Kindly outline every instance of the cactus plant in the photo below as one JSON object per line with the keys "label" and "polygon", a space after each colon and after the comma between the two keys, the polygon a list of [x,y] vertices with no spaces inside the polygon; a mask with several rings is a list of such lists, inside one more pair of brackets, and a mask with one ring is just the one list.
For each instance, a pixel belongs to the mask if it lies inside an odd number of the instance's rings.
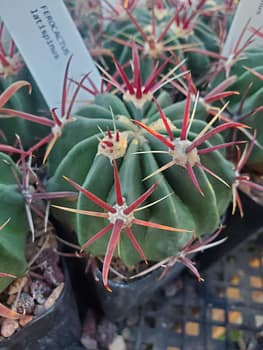
{"label": "cactus plant", "polygon": [[43,200],[48,200],[53,198],[70,197],[75,197],[74,192],[52,193],[48,193],[39,188],[40,182],[38,178],[31,168],[31,156],[26,163],[25,156],[26,154],[20,146],[20,152],[17,149],[16,153],[20,153],[20,162],[22,166],[18,166],[6,153],[0,153],[0,192],[1,204],[0,219],[1,223],[6,222],[6,224],[1,226],[0,244],[1,254],[1,259],[0,264],[1,268],[0,289],[0,293],[9,284],[11,283],[14,277],[18,277],[23,275],[27,272],[28,264],[25,254],[29,230],[32,234],[32,241],[34,241],[35,235],[35,231],[32,212],[44,220],[45,214],[45,206],[38,204]]}
{"label": "cactus plant", "polygon": [[[243,130],[248,140],[252,140],[254,131],[257,131],[257,137],[253,151],[251,153],[247,163],[251,168],[262,173],[263,166],[262,151],[263,144],[262,135],[262,125],[261,121],[262,115],[262,90],[263,86],[260,78],[262,73],[262,50],[260,46],[252,46],[257,36],[263,37],[259,29],[249,27],[249,23],[246,23],[240,35],[233,44],[228,55],[225,55],[197,48],[191,50],[207,55],[216,59],[210,70],[210,74],[207,78],[208,83],[208,91],[227,82],[227,86],[232,90],[237,92],[237,94],[227,95],[227,99],[228,105],[225,111],[225,120],[241,121],[250,127],[251,131]],[[227,137],[234,140],[239,139],[244,139],[244,135],[236,130]],[[213,105],[220,106],[220,102],[216,101]]]}
{"label": "cactus plant", "polygon": [[[239,95],[233,95],[228,98],[229,103],[226,112],[227,117],[235,121],[240,121],[252,128],[246,134],[246,139],[251,140],[255,130],[256,132],[256,141],[247,163],[251,168],[261,172],[263,171],[263,126],[262,122],[263,112],[262,102],[263,94],[263,86],[262,82],[257,75],[255,75],[250,70],[251,68],[259,74],[263,73],[262,59],[263,57],[262,50],[257,48],[248,48],[241,57],[238,57],[231,66],[229,74],[236,77],[235,81],[229,86],[231,90],[235,90],[239,92]],[[212,84],[216,84],[225,79],[225,74],[222,72],[217,75]],[[233,134],[232,132],[230,137],[236,140],[244,139],[244,135],[238,131]]]}
{"label": "cactus plant", "polygon": [[[131,117],[123,102],[113,95],[102,95],[95,98],[95,104],[88,107],[81,112],[82,116],[77,117],[75,122],[66,125],[63,134],[55,146],[48,159],[49,181],[48,190],[69,190],[70,186],[61,176],[66,176],[76,183],[113,205],[115,201],[113,191],[112,167],[108,158],[112,159],[119,158],[120,180],[123,186],[124,196],[128,204],[133,201],[156,180],[161,180],[160,184],[150,199],[154,202],[163,197],[169,197],[146,210],[138,213],[140,219],[145,221],[149,220],[174,227],[179,227],[194,231],[197,236],[214,231],[219,223],[220,217],[224,212],[231,199],[231,185],[234,180],[234,173],[231,164],[224,159],[222,148],[227,146],[217,132],[225,128],[242,126],[236,123],[227,123],[219,129],[208,131],[205,137],[200,137],[197,146],[203,142],[204,148],[199,151],[202,164],[202,169],[195,169],[196,175],[190,174],[197,189],[192,184],[191,178],[186,176],[187,172],[183,167],[170,168],[162,174],[155,170],[171,162],[171,156],[159,141],[149,135],[131,122]],[[176,255],[192,236],[184,233],[178,234],[167,233],[161,235],[152,230],[143,230],[135,228],[134,233],[148,260],[157,261],[171,255]],[[57,217],[63,222],[76,230],[80,244],[84,244],[94,233],[102,230],[102,223],[97,219],[85,218],[81,213],[97,210],[97,206],[86,199],[84,195],[80,195],[77,204],[77,217],[73,215],[67,215],[63,212],[56,212]],[[132,265],[138,262],[141,258],[124,237],[120,239],[120,255],[125,264]],[[175,117],[173,121],[164,120],[171,126],[167,129],[170,135],[174,135],[174,143],[186,128],[186,121],[182,122],[182,116]],[[153,118],[145,113],[144,120],[151,126],[162,133],[161,140],[170,145],[173,142],[166,139],[166,132],[160,121]],[[104,255],[107,243],[108,236],[102,238],[100,243],[95,242],[87,250],[93,255]],[[205,122],[194,120],[189,135],[190,140],[198,139],[198,134],[209,127]],[[110,110],[104,107],[112,106],[115,117],[115,130]],[[143,181],[151,172],[156,175]],[[101,129],[104,135],[97,131],[97,126]],[[91,115],[101,116],[94,120]],[[59,202],[59,206],[66,206],[63,202]],[[204,174],[203,168],[208,171],[208,175]],[[204,196],[199,195],[200,187]],[[221,183],[217,177],[223,178]],[[188,110],[185,119],[189,117]],[[99,142],[97,137],[103,137]]]}
{"label": "cactus plant", "polygon": [[[27,89],[21,89],[7,101],[6,107],[9,108],[30,113],[40,113],[47,109],[47,108],[41,95],[29,72],[24,64],[20,55],[16,49],[14,42],[10,37],[7,44],[3,39],[4,25],[0,21],[0,94],[4,92],[11,85],[16,82],[24,80],[30,81],[34,88],[30,90],[31,94],[29,94]],[[10,145],[14,145],[16,138],[16,134],[20,135],[24,135],[23,143],[25,147],[30,147],[39,139],[43,137],[48,129],[42,126],[34,127],[29,123],[19,118],[8,118],[4,123],[0,121],[0,131],[1,129],[0,141]],[[8,45],[8,50],[4,48]]]}
{"label": "cactus plant", "polygon": [[[131,108],[131,102],[110,93],[96,95],[92,104],[80,110],[74,121],[65,125],[61,136],[57,141],[47,161],[49,181],[47,187],[51,191],[70,190],[72,185],[81,192],[78,201],[70,207],[62,201],[55,201],[54,205],[64,208],[67,212],[55,209],[54,214],[62,222],[76,231],[80,244],[92,255],[107,255],[109,251],[109,235],[104,227],[110,228],[105,219],[111,216],[103,212],[98,212],[98,206],[111,212],[116,204],[112,165],[117,160],[120,176],[120,183],[123,189],[123,196],[128,206],[157,181],[161,182],[147,202],[145,210],[138,210],[138,219],[144,222],[150,221],[162,225],[193,231],[197,237],[215,230],[218,226],[220,219],[231,200],[231,186],[235,179],[233,165],[225,159],[224,148],[231,146],[237,142],[225,143],[220,133],[225,130],[244,127],[241,123],[231,122],[212,128],[213,124],[221,115],[221,111],[208,123],[199,119],[196,110],[197,103],[191,108],[192,97],[189,84],[187,97],[183,113],[169,110],[169,119],[165,114],[165,110],[170,101],[165,93],[144,104],[139,113],[137,108]],[[185,232],[178,234],[171,232],[160,234],[154,229],[135,227],[133,233],[146,258],[151,261],[158,261],[175,254],[193,238],[191,234]],[[118,230],[117,238],[120,248],[118,253],[126,265],[133,265],[142,259],[142,255],[138,253],[125,235],[120,237],[120,230]],[[135,54],[134,68],[135,82],[138,82],[138,58]],[[104,281],[107,286],[108,261],[105,257]],[[111,245],[111,256],[115,252]],[[82,214],[92,215],[96,217],[87,217]]]}
{"label": "cactus plant", "polygon": [[239,95],[239,92],[234,90],[225,90],[234,84],[236,80],[236,76],[231,76],[227,78],[223,81],[213,85],[212,89],[207,89],[207,91],[201,91],[201,95],[198,89],[191,76],[192,75],[187,74],[187,70],[185,66],[181,63],[180,68],[184,74],[182,78],[183,81],[171,80],[170,84],[186,97],[188,92],[187,90],[190,89],[193,100],[197,99],[200,112],[203,108],[205,112],[201,116],[199,111],[199,118],[203,116],[204,120],[208,120],[212,116],[216,115],[220,109],[220,102],[225,99],[233,95]]}
{"label": "cactus plant", "polygon": [[[27,150],[27,154],[29,155],[42,146],[48,144],[48,146],[45,153],[43,162],[45,162],[53,146],[61,135],[64,125],[72,121],[71,112],[74,103],[79,90],[83,81],[87,78],[89,74],[85,75],[81,80],[79,84],[74,91],[72,97],[71,101],[69,105],[67,105],[68,94],[67,87],[68,72],[71,59],[71,57],[68,61],[66,68],[61,101],[61,117],[57,115],[56,108],[51,111],[51,115],[52,119],[44,117],[40,117],[29,113],[14,109],[10,108],[0,108],[0,112],[4,114],[2,117],[8,116],[13,120],[16,116],[20,120],[25,121],[29,121],[36,125],[36,128],[44,126],[48,131],[47,126],[51,129],[49,133],[47,132],[47,136],[40,139],[37,143],[33,145]],[[0,150],[7,151],[6,145],[0,145]],[[24,133],[27,134],[27,131]]]}
{"label": "cactus plant", "polygon": [[246,174],[242,174],[243,167],[244,168],[247,164],[247,162],[253,149],[255,145],[256,138],[254,136],[249,146],[247,144],[245,147],[242,154],[241,153],[239,147],[238,149],[236,162],[235,167],[235,180],[233,184],[232,185],[233,201],[233,205],[232,214],[234,214],[236,209],[236,207],[238,207],[241,217],[243,217],[244,213],[242,203],[237,189],[238,189],[240,185],[244,185],[248,188],[253,188],[257,190],[258,192],[262,192],[263,190],[263,186],[260,185],[251,181],[249,175],[245,173]]}
{"label": "cactus plant", "polygon": [[[191,48],[196,46],[205,49],[218,52],[218,46],[216,37],[209,27],[200,19],[200,14],[206,1],[201,0],[196,4],[190,2],[187,4],[172,4],[167,9],[163,9],[161,13],[165,14],[162,18],[158,18],[159,11],[152,10],[152,14],[141,8],[136,8],[133,13],[129,10],[126,11],[128,20],[124,22],[115,21],[108,24],[104,30],[106,38],[104,47],[112,49],[114,55],[118,57],[121,65],[128,61],[130,57],[129,43],[133,38],[145,57],[145,69],[150,66],[154,66],[155,60],[161,60],[171,56],[172,52],[182,58],[187,57],[187,65],[194,77],[199,77],[205,72],[209,66],[209,58],[204,55],[200,55],[192,51]],[[187,53],[183,53],[184,48],[188,48]],[[174,61],[171,60],[171,68]]]}
{"label": "cactus plant", "polygon": [[[0,267],[1,265],[1,272],[8,273],[17,276],[25,274],[27,267],[27,263],[25,255],[25,249],[28,232],[28,227],[24,205],[24,199],[22,195],[17,192],[17,184],[12,172],[12,168],[15,172],[16,176],[21,177],[21,172],[9,156],[5,155],[4,153],[0,153],[0,195],[1,201],[0,222],[2,223],[10,217],[10,221],[2,230],[0,236],[1,258]],[[2,291],[6,286],[12,282],[13,278],[7,277],[2,277],[0,280],[0,291]]]}

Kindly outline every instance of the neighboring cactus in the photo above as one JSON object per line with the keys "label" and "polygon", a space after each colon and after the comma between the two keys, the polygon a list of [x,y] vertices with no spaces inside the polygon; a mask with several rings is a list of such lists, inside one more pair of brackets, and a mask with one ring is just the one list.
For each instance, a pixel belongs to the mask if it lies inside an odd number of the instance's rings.
{"label": "neighboring cactus", "polygon": [[[240,121],[252,128],[246,132],[248,140],[253,138],[251,137],[256,130],[256,141],[247,163],[250,167],[262,173],[263,171],[263,117],[263,84],[261,78],[260,80],[258,74],[263,74],[263,52],[261,48],[248,48],[242,55],[233,62],[229,70],[229,74],[236,77],[235,82],[230,87],[231,90],[235,90],[239,92],[239,95],[235,95],[228,97],[229,104],[225,114],[234,121]],[[211,84],[214,85],[226,79],[225,73],[221,72],[214,80]],[[244,138],[244,133],[234,131],[229,137],[240,140]],[[252,74],[251,67],[258,75]]]}
{"label": "neighboring cactus", "polygon": [[234,17],[238,3],[238,0],[207,0],[205,6],[206,10],[205,12],[205,16],[202,17],[205,23],[216,33],[220,49],[224,46],[226,39],[228,33]]}
{"label": "neighboring cactus", "polygon": [[[0,238],[0,292],[12,281],[14,277],[19,277],[23,275],[27,272],[28,264],[26,258],[26,247],[29,230],[31,232],[33,242],[35,237],[35,231],[32,211],[37,216],[44,220],[45,214],[45,206],[43,200],[48,200],[54,198],[75,197],[75,192],[68,192],[52,193],[44,191],[39,179],[33,171],[31,167],[31,156],[26,163],[25,154],[20,143],[20,149],[16,150],[12,149],[13,152],[20,153],[20,162],[21,166],[18,167],[9,156],[4,153],[0,153],[0,201],[1,205],[0,216],[1,227]],[[1,224],[6,223],[4,226]]]}
{"label": "neighboring cactus", "polygon": [[[64,125],[73,121],[71,114],[72,108],[82,83],[87,78],[89,74],[85,75],[80,81],[73,93],[69,105],[66,104],[69,98],[68,94],[67,85],[69,67],[71,59],[70,58],[66,66],[63,87],[61,102],[61,111],[60,109],[61,116],[57,115],[56,108],[52,109],[51,114],[52,119],[44,117],[40,117],[32,114],[9,108],[1,108],[0,104],[0,114],[3,114],[2,118],[6,118],[8,116],[12,119],[18,119],[25,122],[26,121],[33,122],[30,124],[36,125],[36,128],[43,127],[47,130],[46,136],[40,139],[37,143],[33,145],[27,150],[27,155],[32,154],[36,150],[45,145],[48,144],[44,157],[43,162],[45,162],[49,154],[57,140],[61,135]],[[0,151],[7,151],[6,146],[0,144]],[[1,115],[0,118],[1,121]]]}
{"label": "neighboring cactus", "polygon": [[240,185],[245,187],[254,189],[253,188],[260,192],[263,192],[263,186],[260,185],[250,180],[250,176],[246,173],[242,173],[243,169],[247,164],[247,162],[255,144],[255,136],[254,136],[249,146],[247,145],[246,145],[242,154],[241,153],[239,147],[237,150],[237,157],[235,167],[235,180],[233,184],[232,185],[233,201],[233,205],[232,214],[234,214],[236,209],[236,207],[238,207],[241,217],[243,217],[244,213],[242,203],[237,189],[238,189]]}
{"label": "neighboring cactus", "polygon": [[[181,64],[180,69],[184,74],[181,82],[173,80],[169,83],[187,98],[189,88],[191,93],[193,100],[198,100],[198,105],[199,111],[198,115],[201,119],[203,114],[204,120],[209,120],[210,116],[216,115],[221,108],[214,104],[217,103],[233,95],[239,95],[238,91],[231,90],[227,90],[236,80],[236,76],[231,76],[227,78],[223,81],[216,85],[211,89],[206,89],[209,91],[203,91],[199,92],[190,74],[189,75],[185,66]],[[205,112],[200,113],[203,109]]]}
{"label": "neighboring cactus", "polygon": [[[2,138],[0,135],[0,143],[5,143],[10,145],[15,143],[16,135],[20,135],[23,139],[23,143],[26,148],[30,147],[39,140],[47,134],[48,130],[45,126],[33,126],[33,124],[19,118],[13,118],[5,119],[3,123],[0,115],[0,129],[3,133]],[[44,106],[44,102],[39,102],[43,99],[36,92],[36,87],[34,84],[32,91],[35,91],[30,95],[26,89],[22,89],[15,94],[12,98],[5,106],[5,108],[9,108],[13,110],[17,110],[22,111],[29,113],[33,113],[42,114],[48,111]],[[0,81],[0,92],[5,90],[13,82],[17,82],[26,77],[27,81],[29,78],[27,74],[20,74],[14,79],[7,78]],[[45,108],[41,108],[42,105]]]}
{"label": "neighboring cactus", "polygon": [[[135,9],[134,14],[127,9],[127,21],[117,21],[111,22],[104,30],[109,41],[105,43],[105,47],[111,49],[113,53],[119,60],[122,65],[130,59],[129,43],[133,38],[145,57],[145,69],[151,67],[157,60],[164,59],[171,56],[171,51],[182,58],[187,57],[187,66],[191,71],[193,76],[198,77],[208,70],[209,66],[209,58],[205,56],[191,51],[191,47],[197,47],[217,52],[218,46],[215,34],[211,30],[200,18],[205,1],[201,0],[196,5],[192,3],[188,4],[173,5],[167,8],[166,15],[164,10],[161,12],[153,10],[150,16],[149,11],[139,8]],[[182,48],[189,48],[188,53],[183,53]],[[165,13],[162,17],[158,19],[157,13]],[[171,58],[171,63],[170,68],[174,64]],[[117,43],[113,45],[112,41]]]}
{"label": "neighboring cactus", "polygon": [[[46,106],[40,93],[33,81],[30,74],[24,64],[20,55],[16,50],[14,41],[10,39],[9,47],[7,51],[5,48],[7,43],[4,43],[2,38],[4,29],[3,23],[0,23],[0,94],[6,90],[11,85],[16,82],[23,80],[29,80],[34,87],[32,94],[29,94],[27,89],[20,89],[8,102],[5,107],[21,111],[25,111],[29,113],[42,113],[46,110]],[[0,143],[5,143],[11,145],[15,143],[17,134],[23,136],[23,143],[25,147],[30,147],[41,138],[45,135],[48,130],[42,126],[34,127],[33,125],[19,118],[8,118],[3,122],[0,118]]]}
{"label": "neighboring cactus", "polygon": [[[263,84],[260,78],[263,71],[262,61],[263,57],[262,47],[251,47],[257,36],[263,38],[263,34],[257,29],[249,27],[249,23],[246,23],[240,35],[230,48],[228,55],[218,54],[211,51],[204,50],[197,48],[193,48],[194,51],[216,59],[210,70],[210,74],[207,78],[208,87],[208,91],[228,81],[228,88],[239,93],[231,96],[227,96],[227,101],[228,105],[225,111],[225,120],[229,120],[240,121],[252,128],[249,131],[245,130],[241,133],[234,130],[228,138],[234,140],[244,140],[244,132],[248,140],[252,140],[254,132],[256,130],[257,137],[253,151],[252,151],[247,163],[251,168],[262,173],[263,171],[263,126],[262,122],[263,110],[262,102],[263,94]],[[214,106],[220,106],[217,101]],[[231,79],[233,79],[233,83],[231,85]]]}
{"label": "neighboring cactus", "polygon": [[13,96],[18,90],[25,86],[29,87],[31,89],[30,85],[28,82],[24,81],[18,81],[8,86],[5,90],[1,92],[0,97],[0,108],[2,108]]}
{"label": "neighboring cactus", "polygon": [[[0,152],[0,201],[1,205],[0,216],[0,222],[3,223],[9,218],[11,219],[0,232],[0,265],[1,273],[6,273],[14,275],[17,277],[24,275],[27,269],[27,263],[25,255],[25,250],[28,233],[28,226],[24,204],[24,199],[21,193],[17,192],[17,183],[13,173],[14,171],[17,177],[21,177],[20,171],[10,157]],[[13,280],[13,278],[7,277],[0,277],[0,292],[8,286]]]}
{"label": "neighboring cactus", "polygon": [[102,10],[100,1],[96,0],[90,0],[86,1],[80,0],[76,0],[72,1],[65,1],[65,3],[72,16],[77,27],[82,37],[85,38],[85,42],[87,45],[89,50],[96,48],[101,39],[103,18],[102,17]]}
{"label": "neighboring cactus", "polygon": [[5,78],[10,77],[16,76],[24,65],[21,58],[20,53],[16,52],[14,40],[10,40],[10,44],[8,50],[5,49],[6,43],[3,43],[3,38],[2,40],[4,29],[4,24],[2,21],[0,24],[0,76]]}

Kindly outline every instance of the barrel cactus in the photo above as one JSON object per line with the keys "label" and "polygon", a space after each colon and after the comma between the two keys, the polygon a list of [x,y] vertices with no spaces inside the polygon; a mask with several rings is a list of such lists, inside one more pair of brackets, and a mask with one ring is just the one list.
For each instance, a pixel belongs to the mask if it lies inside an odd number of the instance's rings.
{"label": "barrel cactus", "polygon": [[16,152],[20,155],[19,166],[5,153],[0,153],[0,195],[1,203],[0,220],[1,224],[0,245],[1,252],[0,265],[0,292],[11,283],[13,279],[25,275],[28,271],[28,263],[26,257],[26,249],[28,241],[29,232],[31,232],[32,238],[32,242],[35,242],[35,227],[34,222],[36,217],[44,222],[46,207],[44,200],[48,200],[54,198],[75,197],[75,192],[69,192],[51,193],[44,190],[40,180],[31,167],[32,155],[27,158],[27,153],[23,149],[20,140],[18,139],[19,145],[19,149],[10,146],[6,146],[8,151]]}
{"label": "barrel cactus", "polygon": [[[220,111],[208,124],[198,118],[197,104],[191,107],[191,94],[189,91],[184,110],[171,109],[172,105],[166,93],[161,93],[156,100],[145,104],[140,110],[131,108],[130,102],[110,93],[96,95],[93,103],[80,110],[73,122],[65,125],[61,135],[48,158],[47,169],[49,178],[47,188],[51,191],[67,191],[74,187],[80,192],[77,203],[72,202],[71,207],[62,200],[53,202],[53,214],[64,224],[76,231],[80,245],[93,256],[105,256],[104,283],[106,287],[109,264],[113,254],[119,255],[126,266],[132,266],[145,258],[150,261],[159,261],[167,257],[175,255],[192,239],[214,231],[218,227],[220,220],[231,200],[231,187],[235,179],[233,164],[226,160],[224,148],[233,145],[233,142],[225,143],[220,133],[225,130],[244,127],[241,123],[231,122],[212,128],[213,124],[220,115]],[[126,207],[116,211],[118,218],[127,219],[125,209],[131,206],[133,211],[129,222],[110,233],[115,208],[122,205]],[[131,241],[131,235],[119,235],[122,228],[130,228],[134,217],[146,226],[134,225],[131,230],[135,240]],[[151,192],[143,207],[136,208],[133,204],[147,191]],[[166,232],[158,232],[158,226],[166,226]],[[119,249],[115,249],[117,239]]]}
{"label": "barrel cactus", "polygon": [[[111,49],[114,55],[119,58],[121,65],[128,61],[130,57],[129,43],[133,38],[138,46],[145,58],[146,62],[145,69],[153,64],[158,60],[162,60],[171,56],[171,52],[177,55],[181,58],[187,58],[187,66],[191,71],[193,76],[197,77],[206,72],[209,66],[209,58],[204,55],[191,51],[191,47],[197,47],[217,52],[218,46],[216,36],[201,18],[201,14],[206,1],[201,0],[196,3],[194,2],[166,5],[160,10],[154,7],[151,14],[147,9],[137,7],[132,13],[131,9],[126,11],[126,20],[119,21],[117,20],[110,23],[104,29],[106,40],[104,46]],[[187,53],[181,49],[189,49]],[[170,68],[174,64],[172,58]]]}
{"label": "barrel cactus", "polygon": [[[9,219],[9,221],[1,231],[0,238],[1,260],[0,264],[1,268],[1,273],[5,273],[13,275],[17,277],[24,275],[27,269],[27,263],[25,255],[25,250],[28,233],[29,230],[24,205],[24,198],[17,190],[17,183],[14,175],[14,171],[17,177],[22,177],[19,169],[9,156],[3,153],[0,153],[0,193],[1,203],[0,220],[1,224],[5,222]],[[2,277],[0,280],[0,292],[8,286],[13,280],[11,277]]]}
{"label": "barrel cactus", "polygon": [[[262,60],[263,56],[262,49],[258,48],[247,48],[244,53],[233,62],[229,71],[229,74],[236,77],[235,81],[228,87],[232,90],[237,90],[240,94],[227,97],[229,102],[226,114],[229,118],[235,121],[240,121],[252,128],[245,133],[247,139],[251,140],[254,133],[256,130],[256,141],[247,163],[252,169],[262,172],[263,170],[263,154],[262,150],[263,146],[263,125],[262,121],[263,115],[263,106],[262,102],[263,96],[263,84],[258,75],[263,74],[263,69]],[[211,84],[216,84],[226,79],[226,72],[220,72],[216,77]],[[229,138],[239,139],[244,139],[244,134],[236,131],[229,136]],[[256,76],[251,69],[257,72]]]}
{"label": "barrel cactus", "polygon": [[[33,86],[30,95],[28,89],[19,89],[7,102],[4,107],[21,111],[25,111],[29,113],[44,113],[47,109],[46,105],[39,91],[15,46],[14,41],[10,38],[8,43],[4,42],[3,37],[4,25],[0,22],[0,95],[14,83],[24,80],[30,81]],[[26,148],[31,146],[46,134],[47,128],[40,126],[34,127],[33,124],[19,118],[8,118],[3,122],[0,118],[0,143],[15,144],[16,140],[16,135],[20,135],[23,136],[23,143]]]}
{"label": "barrel cactus", "polygon": [[[51,118],[43,117],[11,108],[2,108],[0,103],[0,113],[2,113],[2,116],[0,116],[0,121],[2,117],[3,118],[17,119],[25,123],[30,122],[35,129],[43,128],[47,131],[45,133],[46,135],[40,138],[40,134],[36,143],[32,145],[28,149],[26,153],[28,155],[30,155],[37,150],[48,143],[44,157],[43,162],[44,164],[53,146],[61,135],[64,125],[72,121],[71,111],[79,90],[81,88],[83,81],[87,78],[89,74],[83,76],[79,83],[73,91],[70,99],[69,94],[68,87],[67,83],[71,56],[67,63],[65,73],[61,101],[61,107],[60,111],[63,116],[59,116],[55,107],[51,112]],[[19,87],[24,84],[31,86],[28,82],[22,82],[14,83],[14,87],[19,86]],[[8,151],[8,146],[0,144],[0,151]],[[28,135],[27,127],[22,135]],[[11,150],[19,153],[19,150],[15,149],[13,146]],[[67,105],[68,98],[70,101],[69,105]],[[11,90],[9,87],[7,91]]]}

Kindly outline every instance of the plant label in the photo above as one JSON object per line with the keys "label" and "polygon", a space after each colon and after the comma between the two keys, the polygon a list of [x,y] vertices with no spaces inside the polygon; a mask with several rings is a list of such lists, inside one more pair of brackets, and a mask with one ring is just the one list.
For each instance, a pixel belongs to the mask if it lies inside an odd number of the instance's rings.
{"label": "plant label", "polygon": [[[52,108],[59,107],[61,102],[62,88],[66,65],[72,54],[70,68],[70,78],[79,81],[84,74],[90,73],[90,77],[98,89],[100,89],[101,83],[101,77],[69,13],[62,0],[1,0],[0,9],[1,16],[7,28],[10,33],[41,91],[49,107]],[[81,88],[75,103],[75,111],[93,96]],[[72,89],[77,86],[72,82],[71,87]]]}
{"label": "plant label", "polygon": [[[253,32],[253,30],[260,30],[263,35],[263,0],[241,0],[239,4],[225,44],[222,54],[225,56],[229,56],[231,53],[233,48],[241,37],[241,40],[239,46],[240,48],[246,42]],[[263,50],[263,37],[255,35],[254,42],[250,46],[262,46]],[[244,36],[241,34],[245,30]]]}

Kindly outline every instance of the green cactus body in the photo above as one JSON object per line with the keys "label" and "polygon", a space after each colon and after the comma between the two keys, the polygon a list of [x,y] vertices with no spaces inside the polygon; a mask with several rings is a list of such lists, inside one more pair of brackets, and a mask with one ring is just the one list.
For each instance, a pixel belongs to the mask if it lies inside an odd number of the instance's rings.
{"label": "green cactus body", "polygon": [[[34,114],[43,114],[43,112],[49,112],[37,86],[33,81],[28,71],[24,68],[18,75],[14,77],[0,78],[0,93],[2,92],[14,82],[20,80],[26,80],[31,82],[32,86],[32,92],[30,95],[27,87],[20,89],[10,100],[6,105],[1,107],[9,108]],[[0,135],[0,143],[6,143],[10,145],[15,144],[16,140],[16,135],[20,136],[24,148],[26,149],[32,146],[49,133],[49,128],[27,121],[17,117],[13,117],[1,119],[0,116],[0,130],[2,130],[4,137]]]}
{"label": "green cactus body", "polygon": [[[135,34],[137,34],[133,24],[132,24],[127,16],[123,17],[117,18],[115,21],[110,21],[105,27],[104,31],[107,36],[115,37],[127,41],[131,38],[133,38]],[[127,47],[120,44],[114,42],[106,37],[105,42],[104,40],[103,46],[111,51],[121,64],[125,64],[130,57],[130,49]],[[149,24],[149,15],[147,11],[139,10],[135,10],[134,15],[139,23],[144,27]],[[112,63],[107,61],[107,65]]]}
{"label": "green cactus body", "polygon": [[[98,127],[106,134],[108,127],[114,135],[114,127],[109,107],[111,107],[116,119],[116,127],[120,132],[120,138],[127,139],[127,144],[123,140],[124,155],[118,159],[118,165],[123,195],[128,206],[156,181],[160,179],[160,184],[150,198],[148,204],[168,195],[166,199],[135,213],[136,218],[184,229],[192,230],[199,236],[203,234],[213,232],[218,226],[220,219],[231,199],[231,190],[219,181],[206,174],[197,168],[196,175],[204,194],[203,198],[193,185],[185,169],[179,166],[174,166],[143,181],[143,179],[160,167],[171,160],[171,155],[151,152],[165,150],[162,143],[143,130],[132,123],[131,119],[136,117],[119,98],[113,95],[105,94],[96,97],[93,105],[88,106],[80,111],[75,121],[66,125],[62,136],[58,141],[49,157],[48,164],[49,181],[47,187],[49,191],[71,190],[72,186],[61,177],[67,176],[113,206],[115,202],[112,165],[109,158],[104,156],[100,148],[102,141],[98,141],[97,137],[103,137]],[[133,226],[133,231],[148,260],[157,261],[176,254],[192,237],[192,233],[177,233]],[[69,215],[61,210],[55,209],[54,214],[62,223],[66,223],[70,228],[75,229],[81,245],[107,224],[106,219],[89,217],[81,214]],[[234,177],[232,166],[224,157],[224,151],[219,150],[201,157],[201,162],[223,178],[227,183],[232,184]],[[132,265],[142,260],[127,237],[123,234],[121,238],[119,252],[114,253],[120,255],[125,264]],[[156,107],[148,106],[142,113],[144,122],[165,135],[162,122],[156,119]],[[106,234],[89,247],[88,251],[93,255],[104,255],[110,233]],[[72,207],[82,210],[98,211],[98,206],[80,194],[77,203],[72,203]],[[189,135],[189,140],[193,140],[206,124],[203,120],[194,120]],[[170,122],[174,124],[173,133],[177,138],[180,134],[180,129],[182,125],[182,115],[174,115]],[[204,143],[202,147],[209,147],[223,142],[221,135],[212,137],[209,142]],[[68,203],[59,200],[56,204],[68,207]],[[168,107],[164,102],[165,98],[159,98],[163,108]],[[145,152],[140,155],[136,152]]]}
{"label": "green cactus body", "polygon": [[[263,112],[262,110],[245,118],[242,118],[257,108],[262,106],[263,96],[263,81],[244,68],[246,67],[251,68],[259,73],[263,74],[263,54],[262,49],[252,48],[245,51],[244,55],[237,62],[233,64],[230,74],[236,76],[237,78],[234,84],[229,87],[230,90],[238,91],[241,94],[228,97],[229,103],[228,107],[231,112],[230,118],[236,121],[241,121],[252,129],[247,129],[252,136],[255,130],[256,132],[257,143],[255,145],[247,163],[249,166],[263,173]],[[212,84],[217,84],[225,79],[225,74],[221,73]],[[238,132],[238,139],[244,140],[245,136],[244,133]],[[238,110],[243,97],[245,97],[243,105],[242,111]]]}
{"label": "green cactus body", "polygon": [[[152,67],[151,62],[156,62],[156,60],[162,60],[166,55],[164,47],[173,47],[183,45],[189,45],[214,52],[218,52],[218,45],[216,37],[208,25],[207,25],[199,18],[195,20],[194,28],[188,31],[176,26],[175,22],[171,25],[164,38],[158,42],[157,39],[165,29],[171,18],[171,12],[174,16],[174,9],[167,9],[167,15],[160,19],[156,18],[156,29],[155,40],[152,39],[152,20],[148,10],[138,9],[134,13],[134,17],[145,33],[148,38],[147,42],[138,31],[138,30],[131,21],[127,21],[119,23],[117,22],[110,23],[105,29],[105,33],[113,37],[119,38],[125,41],[130,41],[134,39],[143,48],[142,52],[147,63],[146,67]],[[204,55],[192,52],[185,52],[184,54],[182,49],[173,49],[169,50],[174,52],[180,59],[186,58],[186,65],[191,70],[193,77],[199,77],[207,71],[209,67],[210,59]],[[106,40],[104,45],[111,50],[118,60],[120,64],[124,64],[130,60],[131,52],[129,47],[113,42],[110,40]],[[171,70],[174,66],[174,62],[170,62],[167,66],[167,71]],[[111,66],[110,61],[108,66]]]}
{"label": "green cactus body", "polygon": [[[237,5],[238,5],[238,1],[230,1],[228,2],[224,0],[207,0],[204,9],[209,13],[210,11],[210,15],[206,16],[202,16],[202,20],[208,25],[213,28],[217,27],[220,20],[218,19],[222,19],[222,24],[226,27],[222,28],[224,29],[226,33],[228,33],[230,28],[233,21],[233,18],[235,14]],[[215,15],[211,15],[211,13],[217,14]]]}
{"label": "green cactus body", "polygon": [[[209,26],[200,20],[195,26],[192,33],[189,36],[179,41],[183,44],[192,44],[201,49],[210,51],[214,52],[218,52],[219,48],[216,37]],[[211,60],[205,55],[192,52],[184,53],[187,60],[187,66],[191,72],[194,77],[199,77],[208,72]]]}
{"label": "green cactus body", "polygon": [[[0,272],[14,275],[18,277],[24,275],[27,269],[27,263],[25,255],[25,249],[28,232],[28,228],[24,205],[24,200],[21,194],[17,190],[17,185],[10,167],[11,166],[17,174],[17,176],[20,176],[19,170],[11,159],[11,158],[0,152],[0,201],[1,205],[0,216],[0,221],[2,225],[6,220],[10,218],[10,220],[6,226],[0,231]],[[2,277],[4,278],[0,278],[0,292],[8,286],[13,280],[12,278]]]}

